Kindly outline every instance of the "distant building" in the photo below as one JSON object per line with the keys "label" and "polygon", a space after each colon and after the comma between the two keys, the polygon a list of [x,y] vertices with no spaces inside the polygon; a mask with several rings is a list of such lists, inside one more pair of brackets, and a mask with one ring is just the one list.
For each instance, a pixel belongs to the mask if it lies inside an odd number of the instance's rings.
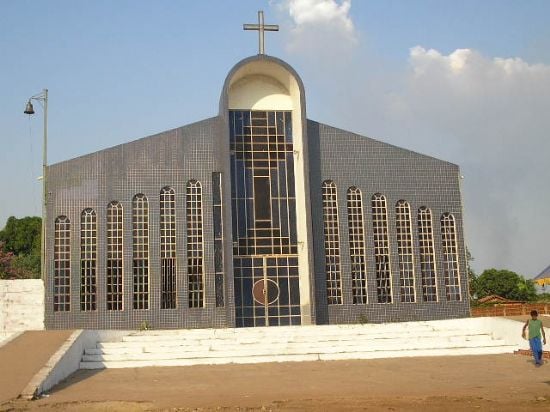
{"label": "distant building", "polygon": [[505,298],[498,295],[490,295],[485,297],[478,300],[479,305],[480,304],[519,304],[526,303],[523,301],[518,301]]}
{"label": "distant building", "polygon": [[540,286],[544,289],[546,285],[550,285],[550,265],[544,269],[541,273],[536,276],[533,280],[536,284]]}
{"label": "distant building", "polygon": [[305,92],[300,76],[287,63],[261,53],[238,62],[229,72],[221,93],[218,116],[48,167],[46,310],[47,328],[136,328],[145,321],[153,328],[192,328],[353,323],[366,319],[371,322],[440,319],[469,316],[469,310],[459,169],[456,165],[307,119]]}

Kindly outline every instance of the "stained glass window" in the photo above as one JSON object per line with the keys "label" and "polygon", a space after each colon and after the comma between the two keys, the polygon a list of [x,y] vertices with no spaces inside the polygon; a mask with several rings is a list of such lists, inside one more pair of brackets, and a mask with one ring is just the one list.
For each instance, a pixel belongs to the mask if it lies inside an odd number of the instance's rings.
{"label": "stained glass window", "polygon": [[106,298],[107,310],[123,310],[123,207],[118,201],[112,201],[107,208],[107,266],[106,270],[107,280],[106,284],[107,288]]}
{"label": "stained glass window", "polygon": [[337,191],[334,181],[326,180],[322,186],[323,206],[324,228],[325,264],[327,287],[327,294],[328,304],[342,304],[341,266],[340,257],[339,223],[338,216]]}
{"label": "stained glass window", "polygon": [[202,202],[202,188],[201,183],[195,180],[190,180],[187,185],[186,201],[187,223],[187,256],[189,299],[189,307],[195,308],[204,307],[204,302],[203,243],[203,225]]}
{"label": "stained glass window", "polygon": [[360,190],[356,187],[350,187],[347,192],[348,227],[349,231],[350,258],[351,264],[352,290],[353,304],[367,304],[366,269],[365,246],[365,237],[363,215],[362,195]]}
{"label": "stained glass window", "polygon": [[70,295],[71,273],[71,247],[70,242],[71,238],[70,231],[70,220],[65,216],[60,216],[55,219],[54,258],[54,279],[53,302],[53,307],[55,312],[62,311],[70,311]]}
{"label": "stained glass window", "polygon": [[80,256],[81,270],[80,305],[81,311],[91,311],[96,310],[97,294],[97,275],[96,271],[97,261],[97,230],[96,213],[92,208],[87,208],[81,214],[81,252]]}
{"label": "stained glass window", "polygon": [[444,213],[441,217],[441,229],[443,256],[443,265],[446,294],[447,301],[461,301],[460,281],[457,244],[455,219],[452,214]]}
{"label": "stained glass window", "polygon": [[373,229],[374,249],[376,276],[377,298],[378,303],[392,303],[392,290],[391,279],[390,256],[390,249],[388,235],[388,226],[386,197],[378,193],[373,195],[371,204],[372,208]]}
{"label": "stained glass window", "polygon": [[396,229],[400,276],[400,298],[401,302],[415,302],[415,280],[414,261],[413,240],[410,207],[409,203],[404,200],[399,200],[396,205]]}
{"label": "stained glass window", "polygon": [[428,302],[437,302],[437,278],[433,239],[432,219],[431,210],[425,207],[421,207],[418,212],[418,226],[419,248],[420,263],[423,295],[423,301]]}
{"label": "stained glass window", "polygon": [[175,192],[173,188],[169,187],[163,187],[160,193],[160,234],[161,288],[161,309],[172,309],[176,308],[176,229]]}
{"label": "stained glass window", "polygon": [[136,194],[133,199],[132,216],[133,238],[133,309],[149,309],[149,287],[150,283],[149,278],[149,209],[147,197],[143,194]]}
{"label": "stained glass window", "polygon": [[214,241],[214,259],[215,283],[216,307],[224,307],[224,271],[223,226],[222,193],[222,174],[219,172],[213,172],[212,175],[213,201],[213,219]]}

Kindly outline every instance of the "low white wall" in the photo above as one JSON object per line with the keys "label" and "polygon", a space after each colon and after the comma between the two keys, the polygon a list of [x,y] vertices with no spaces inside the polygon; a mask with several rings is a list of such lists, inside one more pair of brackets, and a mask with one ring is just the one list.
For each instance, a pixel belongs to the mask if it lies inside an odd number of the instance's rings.
{"label": "low white wall", "polygon": [[19,280],[0,280],[0,334],[10,334],[8,333],[28,330],[40,330],[44,329],[44,287],[42,279],[23,279]]}
{"label": "low white wall", "polygon": [[122,337],[134,332],[132,331],[110,330],[76,330],[50,359],[47,363],[33,378],[21,394],[21,396],[27,399],[32,399],[36,398],[41,394],[48,391],[56,385],[78,370],[84,353],[85,349],[94,348],[98,342],[110,342],[122,340]]}
{"label": "low white wall", "polygon": [[[459,329],[487,333],[491,333],[494,339],[503,339],[506,345],[514,345],[519,349],[529,349],[529,342],[523,338],[521,334],[524,323],[517,321],[500,317],[477,317],[473,318],[468,318],[432,321],[428,322],[437,327],[451,327]],[[544,328],[546,334],[549,338],[549,342],[544,347],[545,350],[550,349],[550,328]]]}
{"label": "low white wall", "polygon": [[[475,318],[484,321],[485,327],[491,330],[495,338],[503,339],[508,345],[517,345],[518,349],[529,349],[529,342],[522,337],[522,329],[524,325],[524,322],[519,322],[514,320],[497,317],[488,317],[486,318]],[[544,326],[544,330],[547,337],[550,337],[550,328]],[[548,350],[550,349],[550,341],[545,345],[543,345],[543,349]]]}

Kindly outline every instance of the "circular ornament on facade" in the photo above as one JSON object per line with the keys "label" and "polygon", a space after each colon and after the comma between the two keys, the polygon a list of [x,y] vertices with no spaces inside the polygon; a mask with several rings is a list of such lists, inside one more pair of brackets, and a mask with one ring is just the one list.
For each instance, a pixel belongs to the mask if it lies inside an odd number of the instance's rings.
{"label": "circular ornament on facade", "polygon": [[254,283],[252,292],[254,300],[258,303],[262,305],[266,305],[266,300],[268,306],[278,300],[280,291],[277,283],[270,279],[260,279]]}

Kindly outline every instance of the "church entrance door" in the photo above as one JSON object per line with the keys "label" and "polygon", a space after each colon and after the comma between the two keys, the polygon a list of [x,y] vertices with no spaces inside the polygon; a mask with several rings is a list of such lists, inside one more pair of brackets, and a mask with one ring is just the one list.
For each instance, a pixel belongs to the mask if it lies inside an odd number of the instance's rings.
{"label": "church entrance door", "polygon": [[256,255],[249,258],[239,259],[240,267],[235,271],[236,297],[236,314],[237,326],[272,326],[295,325],[300,324],[300,302],[297,257],[296,255]]}

